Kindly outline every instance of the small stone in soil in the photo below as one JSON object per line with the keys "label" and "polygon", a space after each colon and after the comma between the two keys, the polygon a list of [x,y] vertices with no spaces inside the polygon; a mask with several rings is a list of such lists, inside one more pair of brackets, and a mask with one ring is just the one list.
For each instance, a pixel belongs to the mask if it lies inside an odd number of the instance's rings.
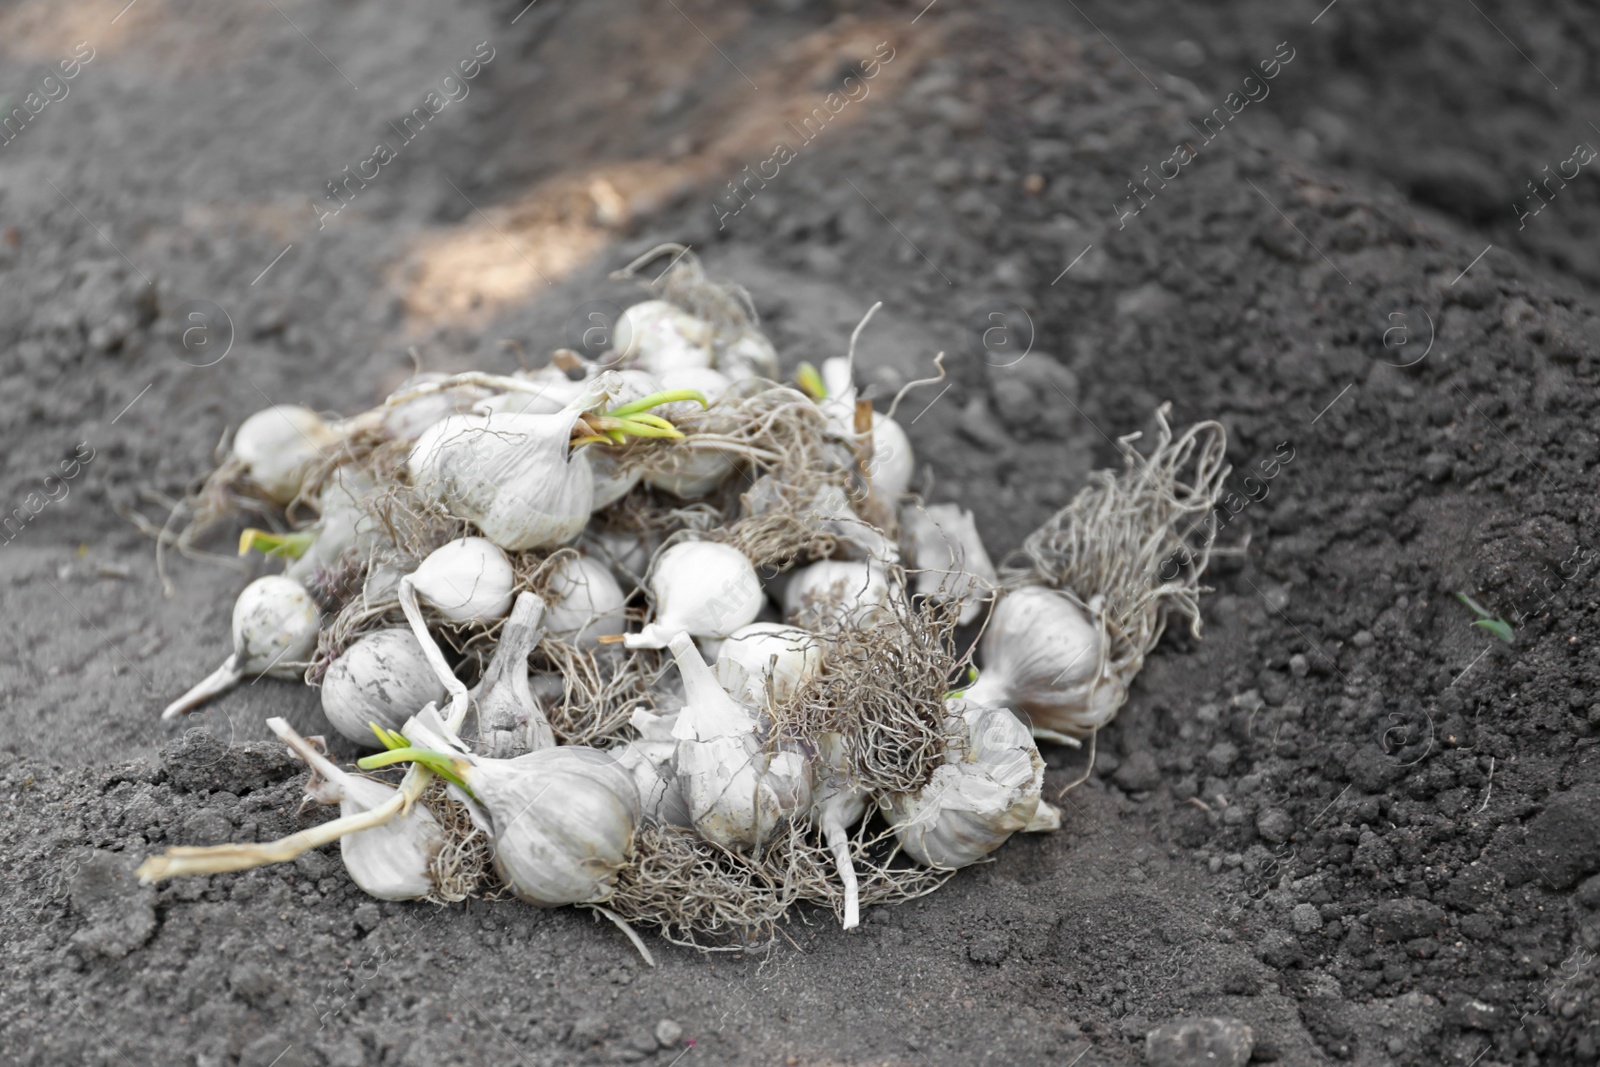
{"label": "small stone in soil", "polygon": [[1179,1019],[1152,1030],[1146,1036],[1146,1060],[1153,1067],[1243,1067],[1249,1061],[1254,1043],[1251,1027],[1236,1019],[1224,1018],[1199,1019]]}

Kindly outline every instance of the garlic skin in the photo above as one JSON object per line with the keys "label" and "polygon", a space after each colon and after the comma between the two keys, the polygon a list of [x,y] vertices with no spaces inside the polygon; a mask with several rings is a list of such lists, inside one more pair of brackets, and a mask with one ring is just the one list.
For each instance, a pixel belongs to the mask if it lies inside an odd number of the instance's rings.
{"label": "garlic skin", "polygon": [[874,492],[892,505],[908,492],[914,471],[914,455],[909,438],[895,419],[874,411],[872,418],[872,453],[867,462],[867,473]]}
{"label": "garlic skin", "polygon": [[485,818],[494,846],[496,870],[520,899],[542,906],[605,902],[614,890],[616,874],[630,859],[634,834],[641,817],[640,799],[631,774],[608,753],[582,746],[558,746],[503,761],[456,751],[443,731],[435,713],[414,717],[402,731],[414,744],[450,755],[476,802],[471,805]]}
{"label": "garlic skin", "polygon": [[548,366],[532,372],[517,372],[511,377],[525,380],[539,387],[536,391],[515,390],[496,394],[478,402],[472,409],[474,414],[555,414],[580,397],[587,387],[589,379],[572,379],[560,367]]}
{"label": "garlic skin", "polygon": [[644,470],[642,480],[651,487],[685,500],[692,500],[708,495],[739,468],[738,462],[725,451],[715,448],[697,448],[682,441],[664,447]]}
{"label": "garlic skin", "polygon": [[647,300],[629,307],[619,316],[613,331],[613,346],[620,360],[656,375],[668,370],[689,367],[710,368],[713,358],[711,349],[712,331],[710,325],[665,300]]}
{"label": "garlic skin", "polygon": [[996,571],[976,529],[973,513],[952,503],[905,508],[901,516],[901,525],[909,541],[914,566],[921,572],[916,577],[918,593],[933,599],[952,600],[960,604],[959,623],[965,625],[973,621],[981,611],[983,602],[995,589],[997,581]]}
{"label": "garlic skin", "polygon": [[384,540],[375,518],[364,508],[364,503],[377,493],[377,484],[368,472],[352,466],[336,469],[323,486],[316,502],[320,516],[310,528],[314,533],[314,540],[304,554],[288,563],[285,575],[303,584],[310,582],[320,571],[334,568],[350,556],[370,557]]}
{"label": "garlic skin", "polygon": [[[430,871],[431,861],[446,844],[446,835],[431,812],[421,804],[381,825],[347,834],[340,838],[341,858],[354,884],[368,895],[381,900],[414,900],[431,896],[438,889]],[[267,724],[312,771],[306,785],[306,797],[323,804],[338,804],[341,817],[360,814],[382,806],[398,792],[394,787],[341,769],[293,730],[284,719],[267,719]]]}
{"label": "garlic skin", "polygon": [[652,740],[640,738],[623,744],[610,750],[620,765],[629,771],[640,796],[642,817],[667,825],[688,828],[693,824],[675,767],[676,742],[671,740]]}
{"label": "garlic skin", "polygon": [[788,704],[821,667],[821,647],[812,635],[798,628],[774,623],[751,623],[733,632],[719,646],[713,673],[724,690],[759,707],[765,705],[769,696],[775,705]]}
{"label": "garlic skin", "polygon": [[530,591],[518,595],[515,605],[501,632],[495,651],[481,681],[470,693],[478,724],[478,746],[482,754],[495,758],[511,758],[533,751],[556,747],[556,740],[543,708],[530,686],[529,658],[543,635],[544,602]]}
{"label": "garlic skin", "polygon": [[310,595],[300,583],[282,575],[262,577],[248,584],[235,601],[231,624],[233,650],[221,666],[164,709],[162,719],[171,720],[236,685],[245,676],[297,677],[305,670],[305,663],[315,650],[322,615]]}
{"label": "garlic skin", "polygon": [[654,547],[654,538],[639,534],[616,530],[599,530],[592,528],[584,534],[584,548],[605,563],[623,586],[629,589],[642,587],[644,574],[648,571]]}
{"label": "garlic skin", "polygon": [[426,430],[410,451],[406,465],[412,484],[434,496],[453,513],[474,522],[488,539],[508,551],[560,546],[576,538],[586,526],[593,508],[594,482],[586,448],[573,453],[570,446],[572,428],[582,413],[602,405],[618,386],[617,376],[603,372],[588,383],[583,393],[555,414],[452,415]]}
{"label": "garlic skin", "polygon": [[755,620],[766,598],[752,563],[738,549],[716,542],[682,541],[658,553],[646,582],[655,604],[655,619],[636,634],[628,634],[623,642],[628,649],[664,649],[676,634],[686,633],[698,638],[721,639]]}
{"label": "garlic skin", "polygon": [[398,628],[374,631],[356,641],[329,667],[321,687],[322,710],[331,725],[343,736],[369,749],[378,745],[368,723],[374,722],[388,729],[397,729],[427,704],[443,702],[447,692],[410,629]]}
{"label": "garlic skin", "polygon": [[456,624],[483,624],[503,618],[511,609],[515,579],[511,562],[504,551],[484,537],[465,537],[447,543],[429,554],[409,577],[420,599],[449,621]]}
{"label": "garlic skin", "polygon": [[548,580],[549,601],[545,609],[544,627],[551,636],[581,648],[590,649],[600,646],[600,638],[620,634],[626,629],[625,594],[607,567],[592,557],[572,555],[563,557],[554,566]]}
{"label": "garlic skin", "polygon": [[1028,828],[1039,813],[1044,764],[1027,729],[1003,708],[980,707],[959,699],[948,702],[954,726],[965,735],[965,751],[953,749],[925,786],[915,794],[879,796],[879,805],[907,854],[923,865],[943,869],[958,869],[978,861],[1004,843],[1014,833]]}
{"label": "garlic skin", "polygon": [[794,623],[820,630],[869,626],[882,616],[893,594],[883,567],[875,562],[824,560],[798,569],[791,575],[783,594],[784,616]]}
{"label": "garlic skin", "polygon": [[[383,408],[381,417],[383,430],[392,441],[413,442],[427,429],[451,414],[465,413],[486,399],[487,390],[477,386],[461,385],[449,389],[414,397],[397,404]],[[450,379],[450,375],[437,372],[425,372],[409,378],[394,391],[397,395],[427,384]]]}
{"label": "garlic skin", "polygon": [[592,473],[593,481],[593,495],[591,505],[591,514],[604,510],[626,495],[642,480],[644,471],[636,465],[624,469],[616,453],[605,447],[585,448]]}
{"label": "garlic skin", "polygon": [[671,649],[684,684],[687,699],[674,727],[676,771],[694,828],[707,840],[729,849],[758,848],[788,819],[808,809],[811,802],[810,769],[801,755],[790,751],[771,752],[758,736],[754,710],[733,700],[718,684],[687,633],[680,633],[671,640]]}
{"label": "garlic skin", "polygon": [[1043,586],[1026,586],[1007,593],[996,606],[979,646],[982,667],[978,680],[964,691],[968,702],[1012,709],[1040,737],[1057,740],[1085,737],[1108,723],[1127,698],[1126,686],[1105,661],[1107,651],[1101,628],[1068,596]]}
{"label": "garlic skin", "polygon": [[779,377],[780,369],[778,354],[769,339],[759,331],[751,329],[739,335],[735,340],[723,347],[716,357],[715,368],[734,381],[756,378],[776,381]]}
{"label": "garlic skin", "polygon": [[325,458],[324,450],[337,442],[338,434],[318,413],[299,405],[284,404],[272,406],[252,414],[241,423],[234,437],[231,454],[245,466],[247,473],[270,500],[286,506],[299,494],[306,474],[313,464]]}

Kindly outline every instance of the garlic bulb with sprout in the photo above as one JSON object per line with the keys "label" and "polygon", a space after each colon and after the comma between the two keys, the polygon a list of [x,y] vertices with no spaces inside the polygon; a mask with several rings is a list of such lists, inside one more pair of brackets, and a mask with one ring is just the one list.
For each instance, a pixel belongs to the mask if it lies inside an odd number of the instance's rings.
{"label": "garlic bulb with sprout", "polygon": [[671,639],[670,647],[684,685],[685,702],[672,731],[677,740],[675,767],[693,824],[704,838],[725,848],[758,848],[788,819],[808,809],[811,799],[810,770],[803,756],[793,751],[773,751],[759,738],[755,709],[733,699],[718,683],[686,632]]}
{"label": "garlic bulb with sprout", "polygon": [[332,570],[348,559],[368,556],[385,540],[377,521],[364,505],[378,493],[377,484],[370,473],[352,465],[334,471],[317,493],[318,518],[308,529],[281,538],[269,535],[251,540],[264,540],[269,549],[274,542],[289,544],[299,540],[305,547],[289,564],[285,572],[287,576],[303,583],[310,583],[320,572]]}
{"label": "garlic bulb with sprout", "polygon": [[427,708],[408,722],[402,732],[413,747],[394,750],[361,760],[365,770],[412,759],[466,789],[465,797],[493,841],[496,868],[507,885],[523,900],[544,906],[605,902],[613,893],[617,873],[631,857],[634,834],[641,817],[640,801],[632,776],[610,754],[582,746],[561,746],[534,751],[512,759],[497,759],[461,752],[435,711]]}
{"label": "garlic bulb with sprout", "polygon": [[[658,377],[661,389],[670,391],[683,390],[692,390],[702,394],[708,403],[714,403],[730,388],[732,380],[716,369],[695,367],[682,367],[664,371]],[[681,402],[677,404],[663,406],[662,413],[668,417],[679,414],[692,414],[699,408],[690,402]]]}
{"label": "garlic bulb with sprout", "polygon": [[451,623],[460,624],[488,623],[504,617],[511,610],[515,580],[512,564],[504,551],[485,538],[468,536],[451,541],[430,553],[408,578],[418,597]]}
{"label": "garlic bulb with sprout", "polygon": [[869,799],[867,791],[853,784],[843,737],[836,733],[823,733],[818,738],[818,781],[815,792],[814,812],[818,827],[835,860],[845,895],[842,928],[848,930],[859,925],[859,887],[853,864],[848,831],[865,817]]}
{"label": "garlic bulb with sprout", "polygon": [[711,367],[713,358],[711,326],[668,301],[656,299],[644,301],[626,308],[618,318],[613,331],[613,345],[619,359],[653,374],[684,367]]}
{"label": "garlic bulb with sprout", "polygon": [[1108,665],[1106,639],[1102,626],[1072,597],[1043,586],[1026,586],[1009,592],[997,603],[979,646],[982,667],[977,681],[965,689],[968,702],[1013,709],[1031,727],[1036,737],[1073,744],[1107,724],[1126,699],[1126,686]]}
{"label": "garlic bulb with sprout", "polygon": [[659,552],[646,582],[654,603],[655,618],[638,633],[627,635],[623,643],[630,649],[659,649],[667,647],[676,634],[687,633],[694,637],[721,639],[755,620],[764,602],[764,592],[752,564],[737,548],[716,542],[683,541]]}
{"label": "garlic bulb with sprout", "polygon": [[784,616],[792,622],[817,629],[870,626],[883,617],[893,593],[883,566],[873,561],[823,560],[798,569],[791,574],[783,593]]}
{"label": "garlic bulb with sprout", "polygon": [[232,446],[232,456],[242,463],[251,480],[275,503],[286,506],[299,494],[305,477],[311,467],[325,458],[339,437],[338,432],[313,410],[299,405],[285,404],[270,407],[254,413],[243,421],[235,434]]}
{"label": "garlic bulb with sprout", "polygon": [[752,623],[733,632],[720,644],[714,669],[719,684],[728,692],[759,707],[765,705],[769,694],[773,703],[780,706],[789,703],[820,668],[822,647],[806,630],[775,623]]}
{"label": "garlic bulb with sprout", "polygon": [[422,433],[406,460],[411,483],[441,501],[451,512],[475,523],[489,540],[509,551],[559,546],[575,538],[588,522],[593,500],[593,475],[585,451],[571,451],[573,429],[581,415],[604,399],[609,380],[602,374],[577,398],[555,414],[450,415]]}
{"label": "garlic bulb with sprout", "polygon": [[954,504],[938,504],[906,508],[901,515],[901,525],[909,541],[914,565],[918,569],[917,592],[932,599],[954,601],[960,605],[959,623],[965,625],[973,621],[981,611],[983,603],[997,586],[996,571],[976,529],[972,513]]}
{"label": "garlic bulb with sprout", "polygon": [[343,736],[368,748],[377,744],[369,723],[395,730],[427,704],[443,701],[448,693],[411,630],[398,628],[374,631],[358,639],[329,666],[321,686],[321,707],[330,724]]}
{"label": "garlic bulb with sprout", "polygon": [[601,643],[600,639],[623,633],[626,628],[625,594],[606,566],[592,557],[569,554],[556,561],[547,580],[549,598],[544,617],[544,627],[551,636],[581,648],[595,648]]}
{"label": "garlic bulb with sprout", "polygon": [[955,869],[975,863],[1004,843],[1013,833],[1034,827],[1042,816],[1045,830],[1052,814],[1059,826],[1059,813],[1041,803],[1044,763],[1027,729],[1003,708],[983,707],[955,698],[948,703],[952,726],[961,742],[951,747],[945,763],[936,768],[928,782],[916,793],[879,796],[879,805],[905,851],[918,862],[934,868]]}
{"label": "garlic bulb with sprout", "polygon": [[[427,807],[420,804],[380,825],[340,836],[340,855],[354,884],[369,896],[384,900],[412,900],[433,896],[438,888],[432,873],[433,860],[448,842],[444,831]],[[394,798],[396,788],[364,776],[352,774],[334,764],[282,718],[269,718],[265,723],[312,770],[305,788],[307,798],[326,805],[338,804],[342,818],[374,810]]]}
{"label": "garlic bulb with sprout", "polygon": [[263,675],[289,678],[300,675],[315,648],[322,615],[310,595],[300,583],[282,575],[262,577],[248,584],[237,598],[232,612],[231,629],[233,650],[221,666],[164,709],[162,718],[169,721],[235,686],[242,678]]}
{"label": "garlic bulb with sprout", "polygon": [[544,602],[530,591],[519,594],[502,630],[489,665],[477,687],[470,693],[478,724],[478,747],[483,754],[495,758],[511,758],[528,752],[554,747],[557,742],[543,708],[530,686],[529,658],[543,635]]}

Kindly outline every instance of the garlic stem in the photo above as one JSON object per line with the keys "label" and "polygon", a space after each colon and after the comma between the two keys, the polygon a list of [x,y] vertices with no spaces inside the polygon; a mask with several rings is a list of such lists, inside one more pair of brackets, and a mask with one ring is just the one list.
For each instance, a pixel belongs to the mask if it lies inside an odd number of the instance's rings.
{"label": "garlic stem", "polygon": [[854,870],[847,831],[834,811],[828,810],[823,814],[822,823],[823,835],[834,857],[845,895],[845,903],[842,927],[847,931],[859,925],[859,891],[856,874]]}
{"label": "garlic stem", "polygon": [[293,729],[286,720],[279,717],[266,719],[266,725],[305,763],[320,777],[332,783],[341,784],[353,776],[335,764]]}
{"label": "garlic stem", "polygon": [[232,872],[289,861],[310,850],[336,841],[348,834],[381,826],[409,810],[431,781],[432,775],[418,764],[413,764],[394,797],[377,807],[355,815],[341,817],[272,842],[251,844],[229,844],[201,847],[177,846],[168,849],[164,854],[147,858],[135,872],[144,885],[174,877]]}
{"label": "garlic stem", "polygon": [[469,691],[452,671],[423,619],[413,580],[409,575],[399,581],[398,595],[403,611],[420,645],[425,657],[451,698],[450,713],[447,721],[452,733],[458,733],[465,720],[470,703]]}
{"label": "garlic stem", "polygon": [[228,656],[221,666],[166,707],[160,717],[164,720],[171,720],[237,685],[244,675],[239,666],[239,656],[235,653]]}

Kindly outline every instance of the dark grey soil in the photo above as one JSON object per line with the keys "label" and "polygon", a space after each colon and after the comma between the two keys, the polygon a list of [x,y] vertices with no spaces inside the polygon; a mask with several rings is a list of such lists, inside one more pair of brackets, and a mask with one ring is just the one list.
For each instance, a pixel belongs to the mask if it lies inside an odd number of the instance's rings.
{"label": "dark grey soil", "polygon": [[[1577,4],[1209,5],[707,3],[217,4],[35,0],[0,9],[0,93],[13,108],[82,40],[95,55],[0,153],[0,372],[6,388],[0,511],[39,510],[0,550],[0,715],[5,747],[0,1059],[21,1064],[952,1063],[1139,1063],[1147,1030],[1182,1016],[1232,1017],[1250,1026],[1257,1062],[1496,1065],[1595,1061],[1600,1044],[1600,809],[1596,493],[1600,194],[1580,175],[1520,231],[1513,205],[1593,131],[1595,13]],[[1172,634],[1149,662],[1058,834],[1018,839],[926,900],[868,913],[858,933],[805,913],[766,958],[704,957],[658,942],[652,971],[608,924],[506,902],[438,909],[365,900],[330,853],[271,870],[138,888],[131,867],[167,845],[273,838],[299,828],[300,773],[260,724],[269,713],[322,733],[314,692],[279,680],[247,686],[176,731],[158,724],[161,705],[222,659],[240,570],[175,559],[164,598],[151,543],[132,526],[206,469],[223,429],[272,401],[350,412],[376,401],[420,360],[432,370],[536,363],[635,292],[605,275],[660,239],[692,241],[713,273],[748,285],[788,363],[834,354],[870,302],[884,300],[862,354],[884,394],[948,353],[952,387],[913,394],[901,410],[938,498],[966,502],[996,552],[1012,549],[1167,399],[1178,423],[1221,419],[1236,470],[1202,641]],[[325,188],[384,142],[482,41],[494,57],[335,217]],[[890,59],[809,145],[790,130],[883,41]],[[1272,92],[1205,136],[1194,127],[1276,55]],[[726,182],[757,173],[780,139],[796,152],[739,212]],[[1511,644],[1474,625],[1461,590],[1513,625]],[[1084,757],[1052,749],[1051,788],[1073,781]],[[1196,158],[1131,196],[1188,138]]]}

